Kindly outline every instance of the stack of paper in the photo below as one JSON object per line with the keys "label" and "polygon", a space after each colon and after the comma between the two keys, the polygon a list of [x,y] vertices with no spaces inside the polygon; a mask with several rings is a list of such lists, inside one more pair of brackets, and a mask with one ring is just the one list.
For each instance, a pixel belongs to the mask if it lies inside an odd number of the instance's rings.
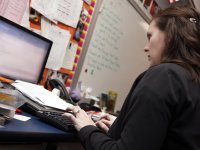
{"label": "stack of paper", "polygon": [[17,81],[12,84],[15,88],[21,92],[32,100],[44,106],[49,106],[47,107],[55,108],[63,110],[64,110],[68,109],[66,108],[73,105],[69,103],[68,103],[62,99],[58,97],[58,96],[42,87],[42,86],[26,82],[17,80]]}

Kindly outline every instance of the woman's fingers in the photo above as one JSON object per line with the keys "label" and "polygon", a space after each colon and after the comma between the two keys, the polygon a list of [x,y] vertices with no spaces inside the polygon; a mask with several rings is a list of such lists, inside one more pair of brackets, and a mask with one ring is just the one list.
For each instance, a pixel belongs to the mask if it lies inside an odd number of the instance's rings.
{"label": "woman's fingers", "polygon": [[81,108],[78,106],[71,106],[67,108],[66,111],[70,112],[76,116],[79,112],[80,114]]}
{"label": "woman's fingers", "polygon": [[73,121],[71,122],[75,122],[75,118],[76,119],[74,115],[70,113],[64,113],[63,116],[65,116],[69,118],[71,118],[69,119]]}
{"label": "woman's fingers", "polygon": [[97,126],[102,129],[105,133],[107,133],[109,129],[108,126],[103,123],[104,122],[99,121],[97,123],[96,121],[96,126]]}
{"label": "woman's fingers", "polygon": [[111,126],[113,122],[112,122],[108,120],[103,119],[103,120],[100,121],[106,125],[106,126],[110,127]]}
{"label": "woman's fingers", "polygon": [[69,112],[64,113],[63,116],[65,116],[71,119],[74,124],[75,128],[79,131],[82,128],[88,125],[94,125],[95,127],[95,124],[83,109],[82,109],[78,106],[70,106],[72,107],[68,107],[67,110]]}
{"label": "woman's fingers", "polygon": [[101,119],[106,119],[107,120],[114,121],[116,118],[116,116],[111,115],[106,113],[106,114],[101,115]]}
{"label": "woman's fingers", "polygon": [[66,111],[72,111],[73,112],[78,109],[81,109],[78,105],[76,106],[71,106],[67,107]]}

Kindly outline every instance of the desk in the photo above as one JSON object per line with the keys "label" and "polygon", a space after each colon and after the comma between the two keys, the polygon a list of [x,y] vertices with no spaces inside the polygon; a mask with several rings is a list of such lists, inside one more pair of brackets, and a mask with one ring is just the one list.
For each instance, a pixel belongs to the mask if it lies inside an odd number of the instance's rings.
{"label": "desk", "polygon": [[[7,123],[6,123],[5,127],[0,128],[0,142],[3,143],[18,143],[22,142],[31,143],[35,142],[37,143],[51,143],[51,147],[47,144],[46,149],[56,149],[57,147],[58,146],[54,143],[63,142],[79,142],[77,135],[74,133],[68,133],[60,130],[52,126],[45,123],[41,120],[38,118],[27,113],[24,112],[21,114],[30,117],[31,117],[31,119],[25,122],[14,119]],[[52,146],[52,141],[54,144],[53,148]]]}

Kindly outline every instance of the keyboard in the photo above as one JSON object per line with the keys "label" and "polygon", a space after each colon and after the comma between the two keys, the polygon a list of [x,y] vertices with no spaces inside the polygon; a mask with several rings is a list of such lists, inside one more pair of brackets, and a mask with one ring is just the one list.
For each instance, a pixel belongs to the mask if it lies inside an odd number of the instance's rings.
{"label": "keyboard", "polygon": [[41,119],[44,121],[57,128],[67,132],[76,132],[75,128],[71,120],[68,118],[64,116],[61,115],[65,112],[60,111],[44,110],[39,110],[36,115]]}

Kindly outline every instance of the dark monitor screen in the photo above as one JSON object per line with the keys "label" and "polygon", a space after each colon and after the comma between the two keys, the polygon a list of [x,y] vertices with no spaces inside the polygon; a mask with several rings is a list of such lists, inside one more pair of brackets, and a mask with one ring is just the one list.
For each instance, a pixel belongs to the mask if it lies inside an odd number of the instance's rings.
{"label": "dark monitor screen", "polygon": [[50,51],[53,42],[19,25],[4,18],[0,16],[0,76],[15,80],[20,80],[28,82],[38,84],[41,79]]}

